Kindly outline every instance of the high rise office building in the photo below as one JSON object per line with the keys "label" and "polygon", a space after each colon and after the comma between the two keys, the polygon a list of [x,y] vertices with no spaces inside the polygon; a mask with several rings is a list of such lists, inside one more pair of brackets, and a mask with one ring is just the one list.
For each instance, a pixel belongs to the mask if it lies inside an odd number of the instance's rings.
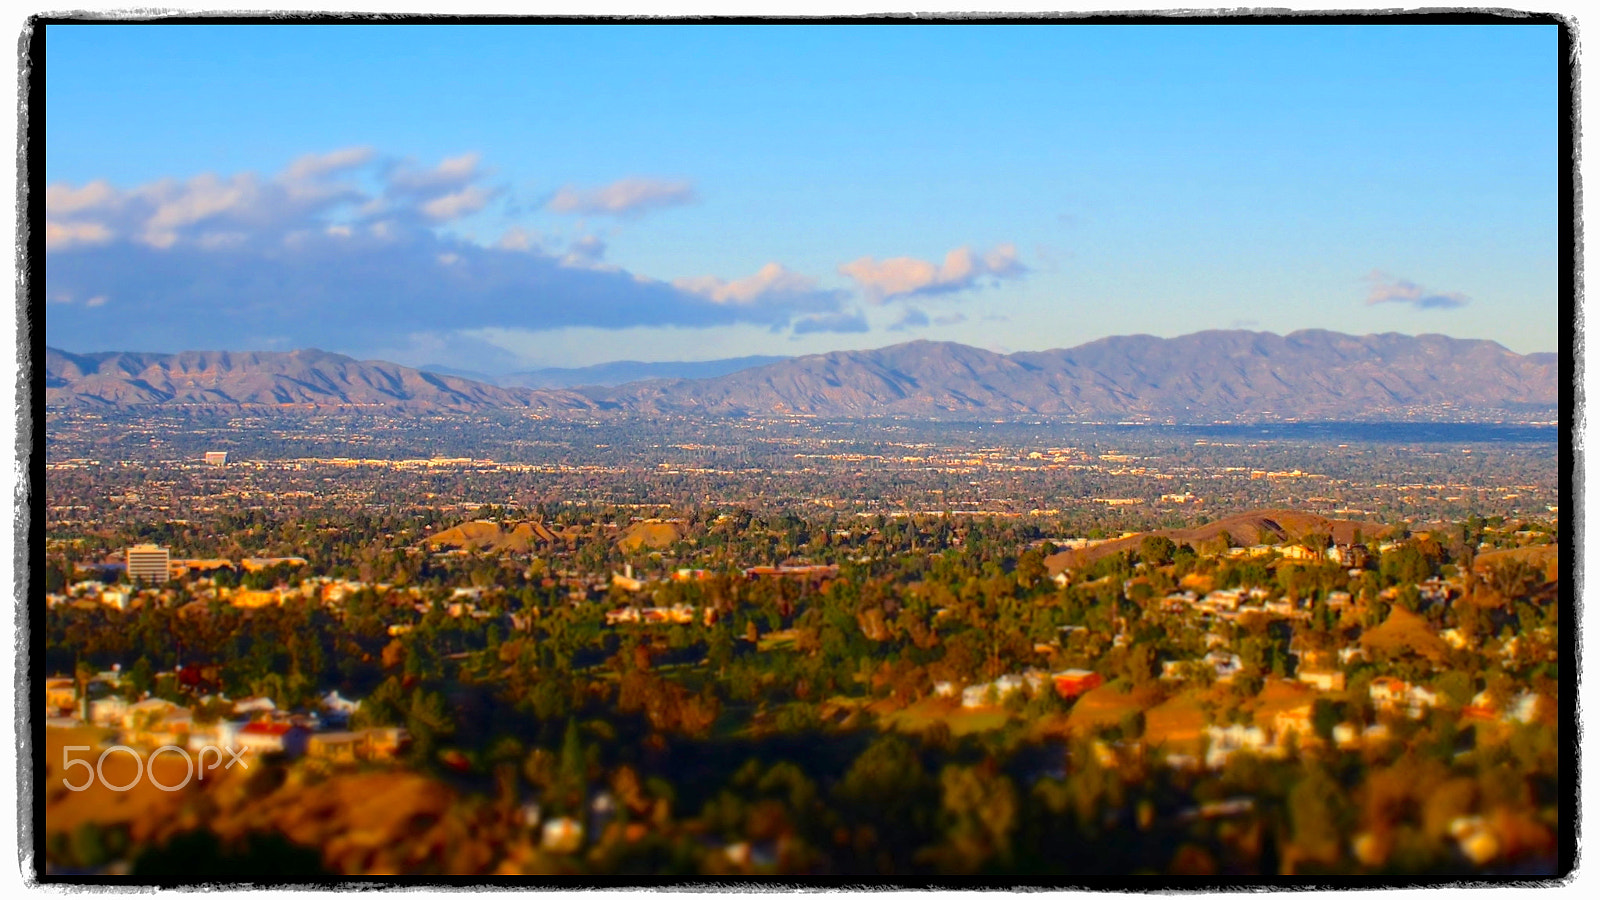
{"label": "high rise office building", "polygon": [[125,552],[127,575],[131,581],[156,584],[165,583],[170,578],[170,554],[169,549],[152,544],[139,544],[128,548]]}

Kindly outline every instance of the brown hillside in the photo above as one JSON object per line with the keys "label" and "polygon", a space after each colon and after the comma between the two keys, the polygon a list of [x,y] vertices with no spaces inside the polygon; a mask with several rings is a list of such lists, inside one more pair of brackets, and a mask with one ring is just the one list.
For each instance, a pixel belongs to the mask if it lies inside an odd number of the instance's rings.
{"label": "brown hillside", "polygon": [[1392,608],[1388,617],[1382,624],[1370,630],[1361,637],[1361,645],[1369,651],[1379,651],[1392,656],[1398,656],[1410,652],[1436,663],[1444,660],[1448,655],[1448,645],[1436,635],[1425,620],[1397,605]]}
{"label": "brown hillside", "polygon": [[1292,543],[1311,533],[1330,534],[1336,543],[1351,543],[1359,529],[1364,540],[1381,537],[1389,532],[1389,527],[1378,523],[1331,519],[1312,513],[1281,509],[1238,514],[1218,521],[1187,529],[1163,529],[1114,540],[1084,549],[1063,551],[1047,558],[1044,562],[1050,575],[1091,564],[1108,555],[1127,550],[1137,551],[1144,538],[1152,535],[1166,537],[1179,544],[1198,546],[1226,532],[1233,546],[1250,546],[1261,542],[1264,535],[1285,543]]}
{"label": "brown hillside", "polygon": [[1481,573],[1489,571],[1494,565],[1513,560],[1521,560],[1544,572],[1547,581],[1553,582],[1559,580],[1559,547],[1553,544],[1482,552],[1475,557],[1473,564],[1474,571]]}
{"label": "brown hillside", "polygon": [[626,529],[618,539],[618,546],[629,553],[643,548],[662,549],[681,539],[684,533],[682,526],[668,522],[639,522]]}
{"label": "brown hillside", "polygon": [[458,795],[442,782],[414,773],[398,771],[340,773],[318,783],[286,783],[263,797],[250,797],[245,791],[215,791],[207,825],[226,841],[257,830],[277,831],[296,844],[321,849],[325,866],[341,874],[384,874],[414,867],[431,853],[441,856],[446,848],[460,845],[467,838],[465,822],[450,813]]}
{"label": "brown hillside", "polygon": [[460,549],[476,551],[500,551],[516,553],[527,553],[542,545],[556,542],[557,538],[544,524],[533,522],[521,522],[505,531],[498,523],[483,521],[473,521],[445,530],[426,539],[425,544],[431,550]]}

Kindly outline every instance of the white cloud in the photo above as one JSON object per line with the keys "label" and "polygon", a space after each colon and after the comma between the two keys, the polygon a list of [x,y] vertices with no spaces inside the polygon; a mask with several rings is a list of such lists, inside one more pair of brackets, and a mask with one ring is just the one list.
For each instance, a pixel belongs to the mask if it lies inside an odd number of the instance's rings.
{"label": "white cloud", "polygon": [[47,251],[78,244],[100,244],[111,240],[113,235],[109,228],[98,222],[55,222],[47,220],[45,224],[45,239]]}
{"label": "white cloud", "polygon": [[[455,157],[425,170],[384,158],[367,148],[300,157],[274,175],[209,173],[120,189],[101,181],[46,189],[46,296],[80,298],[113,297],[117,300],[91,312],[84,301],[56,303],[46,323],[48,338],[88,346],[159,350],[260,345],[269,336],[291,347],[323,344],[334,333],[346,349],[394,346],[407,335],[505,326],[543,331],[577,327],[603,329],[736,326],[782,329],[802,316],[838,312],[844,292],[818,289],[813,280],[772,262],[746,278],[706,277],[673,284],[603,263],[606,246],[599,236],[579,236],[560,247],[530,231],[508,228],[491,247],[435,228],[442,221],[480,210],[496,195],[475,155]],[[627,189],[600,198],[613,209],[627,209],[680,197],[683,192]],[[854,320],[805,326],[854,327]]]}
{"label": "white cloud", "polygon": [[146,191],[144,195],[155,200],[155,207],[146,222],[147,231],[155,233],[170,233],[179,228],[228,213],[262,206],[261,190],[252,174],[243,173],[226,182],[207,172],[182,185],[169,181],[159,183]]}
{"label": "white cloud", "polygon": [[676,279],[674,285],[684,290],[701,295],[721,304],[755,304],[775,297],[809,295],[818,292],[815,280],[794,272],[775,262],[769,262],[753,275],[745,278],[729,281],[713,276],[704,276]]}
{"label": "white cloud", "polygon": [[282,174],[282,181],[298,183],[313,182],[325,175],[367,165],[377,156],[374,148],[361,146],[341,149],[324,154],[307,154],[297,158]]}
{"label": "white cloud", "polygon": [[[164,250],[186,245],[220,248],[248,241],[287,246],[305,240],[299,233],[310,230],[346,237],[386,220],[389,228],[422,228],[482,211],[499,193],[497,189],[470,182],[483,176],[476,153],[447,159],[431,169],[419,169],[407,162],[382,161],[371,147],[355,147],[299,157],[271,179],[248,171],[225,177],[206,172],[184,180],[164,179],[123,191],[100,179],[80,187],[59,183],[46,188],[45,219],[46,247],[53,251],[126,239]],[[357,183],[362,171],[384,184],[381,193],[364,189]],[[344,210],[335,222],[326,219],[337,210]]]}
{"label": "white cloud", "polygon": [[105,180],[98,180],[88,184],[81,188],[73,188],[69,185],[59,184],[46,187],[46,209],[62,214],[71,214],[108,205],[116,201],[119,193]]}
{"label": "white cloud", "polygon": [[538,245],[538,235],[518,226],[514,226],[507,229],[496,242],[495,246],[501,250],[522,251],[534,250]]}
{"label": "white cloud", "polygon": [[479,186],[470,186],[459,191],[438,197],[422,205],[422,212],[431,219],[438,221],[450,220],[479,211],[485,207],[493,196],[493,192]]}
{"label": "white cloud", "polygon": [[409,160],[392,166],[387,174],[386,181],[391,190],[398,193],[423,194],[433,194],[451,191],[478,179],[481,174],[478,167],[480,156],[476,153],[468,153],[457,157],[447,158],[431,169],[419,169]]}
{"label": "white cloud", "polygon": [[1021,276],[1028,270],[1018,259],[1014,245],[1002,244],[979,256],[966,246],[950,250],[941,265],[909,257],[896,257],[879,261],[869,256],[839,266],[839,271],[856,282],[872,301],[881,302],[898,297],[956,292],[977,286],[981,278],[1007,279]]}
{"label": "white cloud", "polygon": [[1460,307],[1471,301],[1464,294],[1434,292],[1408,280],[1395,278],[1377,270],[1373,270],[1365,277],[1369,284],[1369,292],[1366,304],[1370,306],[1385,303],[1404,303],[1419,309],[1444,309]]}
{"label": "white cloud", "polygon": [[602,262],[607,245],[600,237],[593,235],[585,235],[571,241],[562,260],[563,265],[578,267],[601,268],[615,268],[607,266]]}
{"label": "white cloud", "polygon": [[626,178],[600,188],[583,190],[569,186],[560,188],[546,205],[550,210],[561,213],[612,215],[633,215],[649,210],[686,204],[694,201],[696,197],[692,184],[686,181],[670,181],[642,178]]}
{"label": "white cloud", "polygon": [[925,313],[918,309],[912,308],[907,308],[900,320],[889,326],[889,330],[895,332],[927,327],[930,323],[930,319]]}

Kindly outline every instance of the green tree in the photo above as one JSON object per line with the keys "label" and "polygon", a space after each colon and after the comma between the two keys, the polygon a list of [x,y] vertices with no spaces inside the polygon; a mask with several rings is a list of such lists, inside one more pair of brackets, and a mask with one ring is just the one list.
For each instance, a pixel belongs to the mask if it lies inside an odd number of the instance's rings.
{"label": "green tree", "polygon": [[1296,857],[1328,865],[1337,862],[1340,857],[1343,813],[1342,806],[1343,792],[1339,784],[1319,765],[1311,765],[1290,791],[1288,799],[1289,815]]}
{"label": "green tree", "polygon": [[1173,560],[1177,549],[1176,545],[1171,539],[1156,535],[1148,535],[1141,541],[1139,555],[1141,560],[1151,566],[1162,566],[1170,564]]}
{"label": "green tree", "polygon": [[990,865],[1005,867],[1012,862],[1012,836],[1018,824],[1019,802],[1015,788],[1009,778],[989,765],[966,766],[949,764],[941,772],[941,817],[944,823],[944,841],[920,855],[946,872],[974,873]]}
{"label": "green tree", "polygon": [[1023,553],[1018,560],[1015,573],[1018,583],[1024,587],[1030,587],[1045,577],[1047,573],[1044,561],[1046,553],[1040,548],[1031,548]]}
{"label": "green tree", "polygon": [[128,673],[128,679],[136,695],[142,696],[147,693],[153,688],[155,680],[153,667],[148,656],[140,656]]}

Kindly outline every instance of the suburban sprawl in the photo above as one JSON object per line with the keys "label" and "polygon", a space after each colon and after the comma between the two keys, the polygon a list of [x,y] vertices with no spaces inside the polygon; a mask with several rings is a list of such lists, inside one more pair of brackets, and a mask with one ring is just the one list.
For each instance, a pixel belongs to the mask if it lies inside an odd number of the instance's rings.
{"label": "suburban sprawl", "polygon": [[[70,411],[51,413],[47,461],[43,626],[47,863],[58,871],[191,878],[197,854],[223,878],[440,873],[893,874],[1028,873],[1079,877],[1138,872],[1236,877],[1339,872],[1540,874],[1553,867],[1559,830],[1560,522],[1552,430],[1509,426],[1093,428],[1030,423],[825,422],[805,417],[660,423],[650,431],[618,422],[462,417],[388,424],[381,415],[283,413],[256,417]],[[66,787],[94,762],[96,776],[82,791]]]}

